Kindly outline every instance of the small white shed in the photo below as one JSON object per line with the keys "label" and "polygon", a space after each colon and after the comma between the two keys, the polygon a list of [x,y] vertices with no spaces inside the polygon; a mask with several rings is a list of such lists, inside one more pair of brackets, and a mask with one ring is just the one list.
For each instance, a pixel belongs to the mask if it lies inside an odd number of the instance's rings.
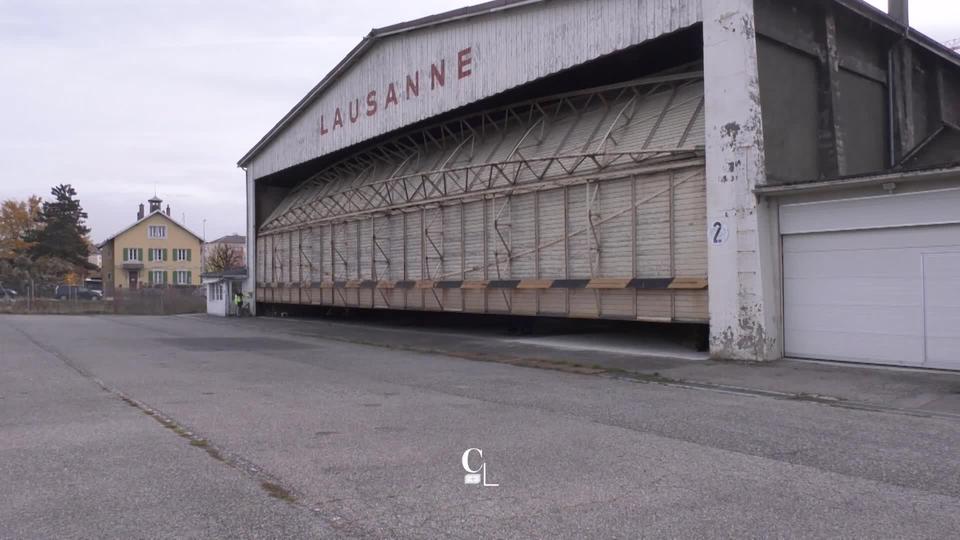
{"label": "small white shed", "polygon": [[[242,286],[247,275],[246,268],[221,272],[202,273],[202,283],[205,288],[206,296],[207,314],[222,316],[237,316],[237,308],[233,300],[233,295],[237,292],[244,293]],[[248,302],[245,294],[244,303]]]}

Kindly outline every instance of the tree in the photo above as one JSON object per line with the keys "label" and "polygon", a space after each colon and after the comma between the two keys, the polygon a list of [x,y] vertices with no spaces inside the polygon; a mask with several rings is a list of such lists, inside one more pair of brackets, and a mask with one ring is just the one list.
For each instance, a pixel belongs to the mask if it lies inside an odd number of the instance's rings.
{"label": "tree", "polygon": [[38,228],[39,224],[37,220],[41,207],[41,199],[36,196],[32,196],[25,200],[8,199],[0,203],[0,260],[12,260],[20,254],[25,254],[32,244],[25,239],[30,232]]}
{"label": "tree", "polygon": [[84,222],[87,217],[76,197],[76,190],[69,184],[62,184],[52,188],[53,201],[44,201],[36,220],[40,227],[28,233],[24,239],[33,244],[30,248],[30,256],[35,259],[44,257],[60,259],[68,263],[87,269],[91,266],[86,259],[89,254],[87,236],[90,231]]}
{"label": "tree", "polygon": [[220,272],[241,267],[243,263],[241,253],[230,245],[223,243],[216,244],[207,257],[205,272]]}

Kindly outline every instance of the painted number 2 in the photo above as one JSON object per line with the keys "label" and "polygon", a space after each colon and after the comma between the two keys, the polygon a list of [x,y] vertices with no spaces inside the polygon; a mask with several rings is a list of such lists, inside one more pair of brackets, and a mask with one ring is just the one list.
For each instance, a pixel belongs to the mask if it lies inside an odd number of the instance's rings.
{"label": "painted number 2", "polygon": [[713,245],[721,245],[725,243],[729,234],[728,228],[720,221],[716,221],[711,225],[710,232],[710,240]]}

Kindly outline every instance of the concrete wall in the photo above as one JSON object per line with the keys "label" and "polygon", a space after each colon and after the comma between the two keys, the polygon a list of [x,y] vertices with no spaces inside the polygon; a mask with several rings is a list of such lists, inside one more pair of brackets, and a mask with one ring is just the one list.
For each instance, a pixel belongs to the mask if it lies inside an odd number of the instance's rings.
{"label": "concrete wall", "polygon": [[[942,144],[935,136],[944,125],[957,125],[960,104],[960,62],[952,62],[904,38],[895,23],[876,13],[869,17],[850,7],[850,2],[809,2],[802,0],[755,0],[761,100],[763,113],[768,183],[796,183],[878,172],[894,168],[929,143]],[[946,157],[937,152],[927,154],[926,165],[941,164],[960,159],[960,152]]]}
{"label": "concrete wall", "polygon": [[779,311],[777,304],[776,234],[769,205],[758,205],[752,189],[765,183],[764,127],[759,96],[760,91],[753,0],[715,0],[704,5],[704,44],[706,116],[706,174],[707,218],[708,266],[711,357],[756,361],[780,358],[781,352]]}

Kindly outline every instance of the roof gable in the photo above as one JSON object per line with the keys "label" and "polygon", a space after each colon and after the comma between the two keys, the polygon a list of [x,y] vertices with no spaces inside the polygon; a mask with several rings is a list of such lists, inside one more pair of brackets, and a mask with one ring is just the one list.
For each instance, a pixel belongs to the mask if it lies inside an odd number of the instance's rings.
{"label": "roof gable", "polygon": [[99,249],[119,236],[125,233],[156,216],[160,217],[174,226],[197,238],[201,242],[203,242],[202,237],[159,210],[155,211],[146,215],[141,219],[136,221],[127,227],[105,239],[95,246]]}

